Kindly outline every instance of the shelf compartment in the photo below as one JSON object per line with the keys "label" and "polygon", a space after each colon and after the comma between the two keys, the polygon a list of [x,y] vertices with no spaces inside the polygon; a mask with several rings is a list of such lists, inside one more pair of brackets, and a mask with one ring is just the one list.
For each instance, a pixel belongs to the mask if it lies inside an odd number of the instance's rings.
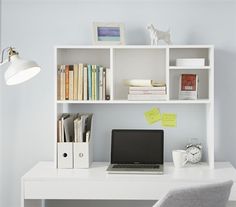
{"label": "shelf compartment", "polygon": [[[171,70],[169,76],[170,74],[170,84],[169,88],[170,96],[170,100],[178,100],[179,90],[179,78],[181,74],[197,74],[198,76],[199,81],[198,84],[198,99],[201,100],[201,99],[206,100],[204,99],[208,100],[209,98],[209,70],[202,70],[196,69],[186,70],[182,69],[184,70]],[[182,100],[181,100],[179,101],[184,101]],[[193,101],[198,101],[196,100],[195,100]]]}
{"label": "shelf compartment", "polygon": [[[211,46],[207,47],[209,48],[203,47],[205,48],[170,48],[170,60],[169,62],[170,66],[176,66],[176,59],[181,58],[204,58],[205,60],[205,66],[202,67],[206,67],[211,65],[210,60],[210,54]],[[198,68],[200,68],[199,66]]]}
{"label": "shelf compartment", "polygon": [[124,80],[131,79],[149,79],[158,81],[166,83],[166,49],[160,48],[142,49],[144,48],[131,48],[125,49],[115,48],[113,52],[114,66],[113,64],[114,86],[114,100],[118,100],[127,99],[128,93],[128,86],[124,85]]}

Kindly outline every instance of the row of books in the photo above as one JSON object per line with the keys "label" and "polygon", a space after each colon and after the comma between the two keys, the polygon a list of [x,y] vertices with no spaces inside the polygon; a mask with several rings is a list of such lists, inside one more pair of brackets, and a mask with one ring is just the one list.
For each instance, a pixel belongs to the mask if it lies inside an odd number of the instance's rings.
{"label": "row of books", "polygon": [[58,100],[110,100],[110,69],[106,68],[102,66],[87,64],[75,64],[73,65],[59,65],[57,72],[57,91],[58,91],[57,95]]}
{"label": "row of books", "polygon": [[59,144],[60,143],[67,142],[89,142],[90,138],[91,130],[92,114],[74,114],[64,113],[59,115],[58,120],[57,126],[58,131],[57,135]]}
{"label": "row of books", "polygon": [[129,88],[128,100],[135,101],[141,101],[161,100],[165,100],[167,99],[166,88],[166,84],[164,83],[159,83],[155,81],[151,80],[143,80],[139,79],[141,80],[130,80],[125,82],[128,84]]}

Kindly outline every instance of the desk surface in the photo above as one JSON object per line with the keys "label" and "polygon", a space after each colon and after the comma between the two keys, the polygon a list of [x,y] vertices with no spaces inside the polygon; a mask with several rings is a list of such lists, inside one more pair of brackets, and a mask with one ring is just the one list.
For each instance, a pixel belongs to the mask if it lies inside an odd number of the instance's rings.
{"label": "desk surface", "polygon": [[[147,200],[157,200],[172,188],[209,183],[232,179],[236,184],[236,171],[230,163],[226,162],[221,162],[215,163],[215,169],[210,169],[206,164],[202,163],[198,165],[184,167],[186,168],[175,169],[172,163],[165,163],[164,171],[164,175],[126,174],[107,174],[105,170],[106,170],[108,163],[100,163],[96,162],[92,164],[91,168],[87,169],[55,169],[53,162],[40,162],[22,177],[22,184],[25,199],[98,199]],[[236,189],[234,186],[230,198],[232,200],[236,200]]]}

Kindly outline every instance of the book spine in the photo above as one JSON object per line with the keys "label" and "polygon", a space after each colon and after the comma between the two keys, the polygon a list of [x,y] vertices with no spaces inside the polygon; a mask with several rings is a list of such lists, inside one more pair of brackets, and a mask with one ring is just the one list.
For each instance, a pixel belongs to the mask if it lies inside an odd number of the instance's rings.
{"label": "book spine", "polygon": [[143,90],[145,91],[132,90],[134,91],[129,91],[129,94],[140,95],[165,95],[166,93],[166,91],[151,91]]}
{"label": "book spine", "polygon": [[60,76],[61,84],[60,83],[61,87],[60,92],[61,97],[60,100],[65,100],[65,65],[61,65],[61,72]]}
{"label": "book spine", "polygon": [[87,93],[88,95],[87,90],[88,92],[88,86],[87,81],[88,83],[87,78],[87,67],[84,67],[84,72],[83,70],[84,75],[84,79],[83,83],[84,81],[83,90],[83,100],[87,100],[88,98]]}
{"label": "book spine", "polygon": [[83,64],[79,64],[79,70],[78,85],[78,100],[83,100]]}
{"label": "book spine", "polygon": [[106,100],[110,100],[110,84],[111,86],[110,79],[110,69],[108,68],[106,68]]}
{"label": "book spine", "polygon": [[90,64],[88,66],[88,100],[92,100],[92,68]]}
{"label": "book spine", "polygon": [[135,101],[147,101],[162,100],[167,100],[167,96],[165,95],[140,95],[128,94],[128,100]]}
{"label": "book spine", "polygon": [[74,76],[73,65],[69,65],[69,100],[73,100],[74,99],[73,96],[74,95],[73,91],[74,87],[73,89]]}
{"label": "book spine", "polygon": [[131,80],[126,80],[125,83],[130,86],[138,86],[147,87],[151,87],[152,85],[152,81],[150,80],[135,79]]}
{"label": "book spine", "polygon": [[95,83],[96,89],[95,88],[96,93],[95,91],[96,96],[96,100],[99,100],[99,66],[97,66],[96,69],[96,85]]}
{"label": "book spine", "polygon": [[151,87],[153,86],[149,87],[129,87],[130,92],[131,91],[135,91],[138,90],[138,91],[142,90],[145,91],[143,90],[152,91],[165,91],[166,90],[166,86],[156,87]]}
{"label": "book spine", "polygon": [[61,74],[61,67],[62,66],[58,65],[57,70],[57,100],[61,100],[61,82],[60,78]]}
{"label": "book spine", "polygon": [[74,68],[74,75],[73,88],[74,86],[73,91],[73,98],[74,100],[78,100],[78,66],[79,65],[75,64],[73,70]]}
{"label": "book spine", "polygon": [[96,78],[96,65],[92,65],[92,100],[95,100],[95,88],[96,80],[95,82]]}
{"label": "book spine", "polygon": [[103,100],[103,67],[100,66],[99,69],[99,100]]}
{"label": "book spine", "polygon": [[66,65],[65,70],[65,99],[68,100],[69,100],[69,65]]}
{"label": "book spine", "polygon": [[107,69],[103,68],[102,75],[102,83],[103,81],[102,90],[102,100],[105,100],[106,98],[105,99],[106,95],[106,70]]}

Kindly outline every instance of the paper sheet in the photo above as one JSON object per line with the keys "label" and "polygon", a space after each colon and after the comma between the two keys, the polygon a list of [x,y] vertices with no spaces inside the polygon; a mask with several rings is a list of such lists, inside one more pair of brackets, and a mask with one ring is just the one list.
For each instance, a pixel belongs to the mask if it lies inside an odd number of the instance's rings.
{"label": "paper sheet", "polygon": [[163,113],[161,119],[161,125],[164,127],[176,127],[177,122],[176,118],[177,118],[176,114],[172,113]]}
{"label": "paper sheet", "polygon": [[161,120],[161,116],[160,111],[158,108],[154,107],[152,108],[148,111],[147,110],[144,114],[145,118],[149,125],[151,125]]}

